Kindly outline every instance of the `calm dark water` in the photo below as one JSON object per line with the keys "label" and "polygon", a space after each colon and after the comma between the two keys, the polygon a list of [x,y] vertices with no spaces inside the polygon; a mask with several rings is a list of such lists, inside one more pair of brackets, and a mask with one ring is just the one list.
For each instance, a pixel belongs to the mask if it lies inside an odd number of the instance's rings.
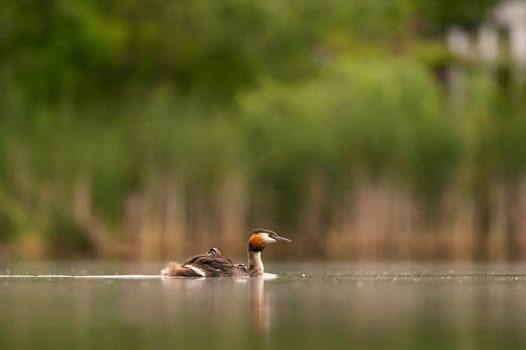
{"label": "calm dark water", "polygon": [[276,280],[191,279],[142,279],[46,277],[30,278],[12,276],[18,274],[62,274],[73,275],[130,273],[157,274],[161,264],[135,266],[120,264],[63,264],[5,265],[0,268],[0,349],[316,349],[526,349],[526,265],[454,265],[353,264],[267,264],[267,270],[281,274]]}

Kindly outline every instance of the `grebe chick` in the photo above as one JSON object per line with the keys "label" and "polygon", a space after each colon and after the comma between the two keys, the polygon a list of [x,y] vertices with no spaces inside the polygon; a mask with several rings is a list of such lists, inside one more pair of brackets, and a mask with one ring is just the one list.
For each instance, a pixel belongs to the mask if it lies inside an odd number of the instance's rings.
{"label": "grebe chick", "polygon": [[218,248],[215,248],[215,247],[208,250],[207,255],[211,257],[217,258],[221,257],[221,253]]}
{"label": "grebe chick", "polygon": [[229,259],[223,256],[218,248],[210,248],[206,254],[201,254],[190,257],[182,264],[171,262],[161,271],[161,275],[166,276],[197,277],[243,277],[263,275],[264,269],[261,257],[261,253],[268,243],[269,244],[280,241],[287,242],[291,242],[291,240],[280,236],[273,231],[264,229],[255,229],[250,232],[247,249],[248,255],[248,267],[242,264],[235,264]]}

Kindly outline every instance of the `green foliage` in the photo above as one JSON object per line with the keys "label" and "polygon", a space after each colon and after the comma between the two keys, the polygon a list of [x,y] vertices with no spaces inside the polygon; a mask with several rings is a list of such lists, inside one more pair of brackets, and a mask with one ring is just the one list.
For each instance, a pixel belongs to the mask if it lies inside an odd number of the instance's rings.
{"label": "green foliage", "polygon": [[[190,198],[195,189],[211,194],[227,175],[237,171],[248,180],[256,198],[260,188],[273,190],[276,209],[284,222],[295,223],[310,179],[317,175],[335,196],[351,186],[353,179],[363,176],[375,180],[391,179],[412,190],[425,203],[437,203],[446,186],[460,177],[460,169],[467,169],[473,183],[481,176],[497,180],[521,177],[526,167],[526,153],[522,145],[526,135],[524,84],[515,80],[510,70],[505,81],[476,66],[467,71],[465,93],[453,107],[442,85],[432,77],[432,69],[452,62],[442,43],[444,31],[452,24],[471,26],[482,21],[495,1],[370,0],[366,1],[329,0],[322,3],[311,0],[268,1],[234,0],[123,1],[5,0],[0,4],[0,205],[0,241],[31,231],[48,234],[52,241],[69,232],[71,240],[64,244],[92,250],[82,238],[86,229],[76,221],[73,207],[84,182],[93,211],[108,227],[116,228],[121,222],[125,200],[160,178],[175,177]],[[422,33],[437,35],[440,41],[416,37]]]}
{"label": "green foliage", "polygon": [[461,146],[455,129],[443,114],[440,105],[440,95],[434,83],[424,68],[411,62],[374,59],[370,60],[349,61],[328,70],[319,78],[297,85],[286,85],[268,82],[260,89],[242,99],[241,103],[245,116],[245,122],[248,149],[247,161],[252,163],[259,181],[275,182],[289,178],[286,188],[293,183],[301,187],[306,174],[315,171],[338,183],[348,178],[354,168],[365,169],[374,178],[396,176],[407,181],[418,191],[439,193],[450,179],[461,156]]}
{"label": "green foliage", "polygon": [[419,15],[423,17],[422,26],[428,33],[442,33],[452,26],[461,26],[467,28],[474,29],[490,17],[491,10],[498,4],[499,0],[443,0],[439,1],[427,0],[414,0],[415,9]]}
{"label": "green foliage", "polygon": [[270,74],[286,79],[300,78],[310,75],[319,65],[320,55],[329,54],[333,48],[348,45],[352,38],[349,34],[369,40],[382,38],[401,32],[402,26],[411,8],[408,1],[395,2],[383,0],[352,2],[337,0],[326,1],[321,8],[318,1],[274,1],[256,2],[249,0],[163,2],[146,0],[128,1],[69,1],[55,0],[39,1],[36,5],[31,1],[5,0],[2,5],[0,19],[3,29],[0,41],[1,62],[11,70],[30,98],[39,102],[53,100],[72,99],[78,103],[109,97],[120,97],[131,92],[142,92],[163,83],[173,84],[178,92],[206,95],[208,99],[228,99],[254,81],[262,74]]}

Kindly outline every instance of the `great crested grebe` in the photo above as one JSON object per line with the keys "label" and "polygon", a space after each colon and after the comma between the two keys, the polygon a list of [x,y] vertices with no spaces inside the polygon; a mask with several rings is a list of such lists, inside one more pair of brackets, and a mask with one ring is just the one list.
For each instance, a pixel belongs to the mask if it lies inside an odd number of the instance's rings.
{"label": "great crested grebe", "polygon": [[229,259],[223,256],[218,248],[211,248],[207,253],[193,256],[189,258],[182,264],[171,262],[161,271],[161,275],[166,276],[199,277],[241,277],[256,276],[264,274],[264,268],[261,257],[261,253],[267,244],[273,243],[278,241],[291,242],[291,240],[280,236],[276,233],[270,230],[262,229],[256,229],[251,231],[248,241],[248,267],[242,264],[235,264]]}

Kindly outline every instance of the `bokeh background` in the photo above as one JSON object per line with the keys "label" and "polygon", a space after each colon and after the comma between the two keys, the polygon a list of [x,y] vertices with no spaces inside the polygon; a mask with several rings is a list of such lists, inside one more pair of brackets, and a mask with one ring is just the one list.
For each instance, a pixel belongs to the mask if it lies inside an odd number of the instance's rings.
{"label": "bokeh background", "polygon": [[267,252],[275,258],[306,259],[471,260],[511,260],[526,257],[526,3],[522,1],[471,0],[332,0],[322,1],[180,0],[3,0],[0,4],[0,259],[44,259],[89,258],[149,260],[176,258],[217,246],[230,256],[244,257],[247,230],[257,227],[271,228],[294,240],[294,244]]}

